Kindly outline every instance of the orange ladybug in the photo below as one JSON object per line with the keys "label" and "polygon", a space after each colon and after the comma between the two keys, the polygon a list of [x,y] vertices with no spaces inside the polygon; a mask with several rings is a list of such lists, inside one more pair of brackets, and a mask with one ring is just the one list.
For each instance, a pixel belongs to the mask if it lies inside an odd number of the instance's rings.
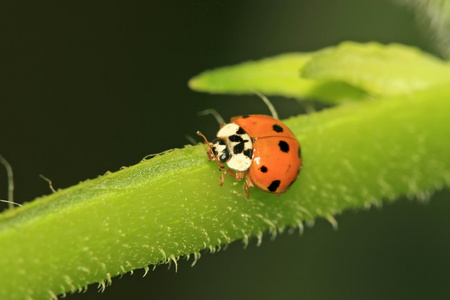
{"label": "orange ladybug", "polygon": [[198,132],[209,146],[207,153],[209,160],[213,160],[218,163],[220,171],[224,169],[224,163],[228,166],[220,178],[222,186],[228,173],[237,180],[245,178],[244,187],[247,200],[249,196],[249,188],[257,187],[263,191],[279,195],[287,190],[297,178],[302,166],[302,159],[300,143],[290,129],[280,121],[267,115],[245,115],[231,118],[230,123],[222,124],[217,136],[212,142],[208,141],[204,135]]}

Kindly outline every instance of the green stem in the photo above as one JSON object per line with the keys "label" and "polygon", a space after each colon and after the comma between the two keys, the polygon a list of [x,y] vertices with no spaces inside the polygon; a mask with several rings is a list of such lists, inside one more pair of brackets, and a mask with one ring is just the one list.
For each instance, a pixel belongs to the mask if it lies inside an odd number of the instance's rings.
{"label": "green stem", "polygon": [[381,204],[383,200],[391,200],[403,195],[425,197],[430,192],[450,185],[450,128],[448,118],[450,114],[450,87],[441,87],[406,96],[363,102],[357,102],[310,115],[294,117],[285,122],[296,134],[303,146],[304,166],[299,178],[289,192],[278,197],[255,189],[251,191],[249,200],[245,200],[242,185],[228,177],[223,187],[218,186],[219,173],[216,164],[207,160],[205,144],[176,150],[113,173],[108,174],[38,199],[21,207],[7,210],[0,215],[0,299],[42,298],[83,289],[90,283],[110,281],[112,277],[139,268],[176,260],[181,256],[197,255],[202,249],[215,249],[236,240],[247,240],[254,236],[260,238],[265,230],[275,233],[289,226],[299,226],[318,217],[330,218],[346,209],[359,209]]}

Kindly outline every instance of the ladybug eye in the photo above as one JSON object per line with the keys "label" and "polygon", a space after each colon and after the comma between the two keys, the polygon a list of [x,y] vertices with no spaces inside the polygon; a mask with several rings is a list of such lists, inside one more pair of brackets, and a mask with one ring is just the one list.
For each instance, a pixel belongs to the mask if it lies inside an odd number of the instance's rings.
{"label": "ladybug eye", "polygon": [[219,157],[219,161],[223,163],[226,163],[229,159],[230,155],[229,157],[229,153],[227,149],[225,148],[222,152],[222,153]]}
{"label": "ladybug eye", "polygon": [[224,140],[219,138],[217,138],[212,141],[213,146],[212,149],[214,154],[221,163],[225,163],[229,160],[230,156],[230,154],[227,148],[226,144]]}
{"label": "ladybug eye", "polygon": [[212,147],[211,149],[214,156],[218,156],[218,153],[216,147]]}

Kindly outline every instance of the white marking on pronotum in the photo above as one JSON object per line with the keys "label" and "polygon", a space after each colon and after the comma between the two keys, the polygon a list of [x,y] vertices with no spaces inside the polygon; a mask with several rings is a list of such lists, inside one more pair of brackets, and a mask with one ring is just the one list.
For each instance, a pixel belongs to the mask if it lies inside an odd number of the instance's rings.
{"label": "white marking on pronotum", "polygon": [[[243,171],[248,170],[250,166],[252,161],[251,157],[249,157],[243,154],[245,151],[252,150],[253,146],[251,138],[247,133],[237,133],[241,128],[237,124],[233,123],[229,123],[224,126],[218,131],[217,136],[226,142],[226,147],[231,155],[230,159],[226,162],[229,168],[239,171]],[[238,154],[233,154],[233,149],[242,143],[243,145],[242,152]],[[241,139],[238,141],[233,141],[229,138],[233,136],[237,136]],[[218,148],[220,144],[214,144],[215,147]]]}

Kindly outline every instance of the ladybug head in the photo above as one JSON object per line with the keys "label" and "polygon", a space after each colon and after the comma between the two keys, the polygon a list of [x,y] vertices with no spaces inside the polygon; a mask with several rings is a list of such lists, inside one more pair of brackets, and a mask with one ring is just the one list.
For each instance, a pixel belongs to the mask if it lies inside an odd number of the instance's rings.
{"label": "ladybug head", "polygon": [[228,149],[224,140],[224,139],[219,138],[215,138],[212,142],[209,142],[205,136],[200,132],[198,130],[197,134],[203,137],[205,141],[205,143],[210,147],[207,151],[207,155],[209,160],[213,160],[217,162],[218,162],[220,166],[222,163],[226,163],[230,158],[230,153]]}
{"label": "ladybug head", "polygon": [[[210,144],[210,148],[208,152],[213,152],[211,153],[219,162],[223,163],[226,163],[230,158],[230,153],[224,139],[219,138],[215,138]],[[210,155],[209,153],[207,154]]]}

